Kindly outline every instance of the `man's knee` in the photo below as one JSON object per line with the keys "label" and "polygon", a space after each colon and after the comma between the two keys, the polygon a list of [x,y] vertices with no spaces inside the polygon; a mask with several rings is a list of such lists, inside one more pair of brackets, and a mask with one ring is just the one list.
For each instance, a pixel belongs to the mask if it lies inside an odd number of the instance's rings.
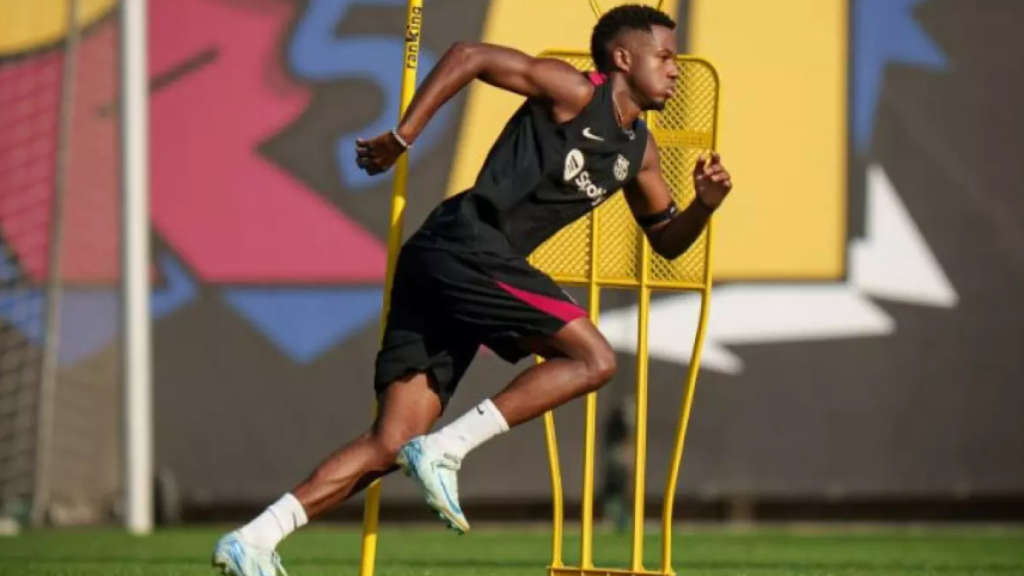
{"label": "man's knee", "polygon": [[615,353],[607,343],[602,340],[599,344],[595,344],[588,349],[586,356],[582,359],[586,366],[587,370],[587,388],[591,390],[595,390],[600,388],[609,382],[615,376],[617,369],[617,359]]}
{"label": "man's knee", "polygon": [[395,462],[398,453],[405,444],[415,436],[411,431],[390,429],[379,429],[369,432],[369,438],[373,449],[381,463],[385,465],[389,465]]}
{"label": "man's knee", "polygon": [[596,327],[588,321],[581,320],[570,324],[553,344],[560,351],[562,355],[582,364],[585,370],[585,387],[588,392],[596,390],[608,383],[615,375],[617,368],[617,357],[608,342]]}

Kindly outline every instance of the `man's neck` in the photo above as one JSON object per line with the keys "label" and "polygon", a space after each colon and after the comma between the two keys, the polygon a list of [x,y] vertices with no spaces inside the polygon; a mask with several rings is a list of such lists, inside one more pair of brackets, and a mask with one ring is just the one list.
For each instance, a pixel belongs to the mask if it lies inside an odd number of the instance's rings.
{"label": "man's neck", "polygon": [[612,74],[610,79],[612,83],[612,98],[617,111],[617,120],[622,128],[631,128],[636,120],[642,112],[641,108],[634,98],[630,89],[624,77],[619,74]]}

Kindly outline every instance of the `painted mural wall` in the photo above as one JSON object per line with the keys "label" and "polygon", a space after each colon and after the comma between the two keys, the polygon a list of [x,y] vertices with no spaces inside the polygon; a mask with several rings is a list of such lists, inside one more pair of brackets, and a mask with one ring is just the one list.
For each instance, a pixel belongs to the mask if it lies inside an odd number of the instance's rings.
{"label": "painted mural wall", "polygon": [[[718,219],[713,310],[680,490],[689,494],[791,497],[1024,494],[1024,386],[1024,307],[1024,200],[1020,156],[1024,148],[1024,83],[1012,71],[1024,41],[1011,27],[1024,13],[1015,0],[780,0],[688,0],[672,6],[682,46],[715,62],[723,78],[721,147],[738,187]],[[354,139],[388,130],[397,120],[405,6],[402,0],[150,0],[150,35],[154,326],[158,461],[178,477],[184,498],[197,504],[262,502],[288,488],[331,450],[370,424],[373,368],[383,283],[391,174],[370,178],[354,167]],[[62,278],[66,290],[59,357],[63,372],[70,374],[116,363],[118,325],[117,24],[113,1],[93,1],[83,12]],[[421,77],[453,41],[476,39],[513,45],[533,54],[548,48],[585,48],[594,18],[585,2],[429,0],[425,12]],[[407,234],[439,200],[466,188],[517,98],[476,84],[446,105],[412,151]],[[31,279],[40,291],[0,294],[0,301],[40,297],[48,266],[46,245],[56,130],[41,130],[30,158],[13,159],[25,113],[0,106],[1,238],[10,259],[0,277]],[[649,493],[660,493],[698,310],[694,298],[659,295],[653,305]],[[500,438],[466,462],[461,488],[466,499],[545,499],[550,492],[539,422]],[[64,58],[58,12],[47,26],[2,29],[0,87],[31,75],[40,104],[30,114],[45,126],[55,125]],[[621,373],[600,403],[604,415],[631,387],[634,304],[630,295],[610,295],[604,302],[604,330],[621,355]],[[484,353],[472,369],[450,411],[457,413],[503,385],[517,370]],[[578,495],[583,408],[573,405],[558,411],[568,496]],[[44,335],[38,319],[6,316],[4,322],[38,345]],[[388,478],[385,489],[395,498],[414,498],[411,484]],[[523,463],[513,475],[500,465],[511,458]],[[31,192],[31,207],[13,202]]]}

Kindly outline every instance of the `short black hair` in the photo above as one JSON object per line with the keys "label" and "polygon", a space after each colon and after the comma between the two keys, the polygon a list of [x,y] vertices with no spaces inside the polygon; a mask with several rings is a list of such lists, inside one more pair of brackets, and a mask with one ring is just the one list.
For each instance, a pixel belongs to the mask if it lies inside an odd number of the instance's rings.
{"label": "short black hair", "polygon": [[593,29],[591,40],[591,54],[597,69],[602,72],[610,71],[612,63],[609,45],[622,32],[630,30],[638,30],[650,32],[654,26],[663,26],[673,30],[676,26],[675,22],[667,14],[647,5],[631,4],[617,6],[603,14]]}

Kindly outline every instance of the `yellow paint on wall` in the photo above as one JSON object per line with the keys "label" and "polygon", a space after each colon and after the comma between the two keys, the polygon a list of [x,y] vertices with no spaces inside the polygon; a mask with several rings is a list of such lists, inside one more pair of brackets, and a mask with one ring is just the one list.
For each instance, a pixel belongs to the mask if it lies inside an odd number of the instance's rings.
{"label": "yellow paint on wall", "polygon": [[692,0],[690,50],[713,61],[722,79],[720,150],[736,181],[735,195],[716,218],[715,277],[720,280],[753,279],[836,279],[843,275],[847,234],[847,4],[845,0]]}
{"label": "yellow paint on wall", "polygon": [[[0,56],[4,56],[32,51],[60,41],[66,36],[68,29],[67,25],[69,0],[0,0]],[[80,26],[87,26],[105,15],[116,4],[117,0],[79,0],[78,21]]]}

